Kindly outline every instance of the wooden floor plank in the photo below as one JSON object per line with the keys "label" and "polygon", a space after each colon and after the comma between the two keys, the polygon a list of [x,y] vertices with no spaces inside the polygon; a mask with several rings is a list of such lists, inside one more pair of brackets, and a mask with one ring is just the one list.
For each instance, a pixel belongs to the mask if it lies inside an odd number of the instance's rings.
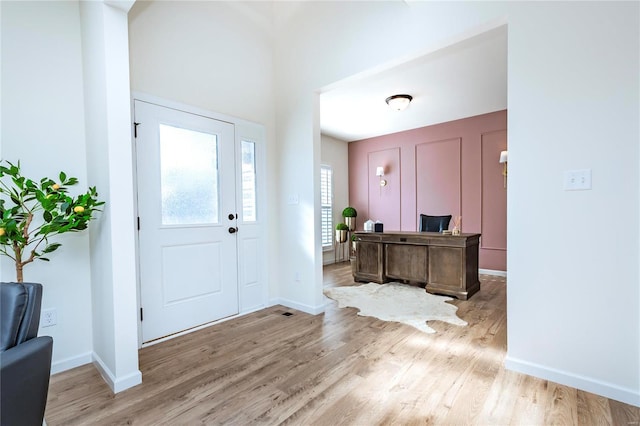
{"label": "wooden floor plank", "polygon": [[[407,325],[358,316],[356,308],[340,308],[329,299],[325,314],[314,316],[280,306],[271,307],[142,349],[139,354],[143,383],[114,396],[94,367],[87,365],[52,376],[46,414],[47,425],[153,425],[214,424],[245,425],[253,424],[328,425],[499,425],[516,424],[539,425],[639,425],[640,408],[634,407],[564,386],[505,370],[503,364],[506,351],[506,279],[481,274],[482,290],[467,301],[455,300],[448,302],[458,307],[458,316],[469,323],[466,327],[435,321],[428,323],[437,333],[425,334]],[[355,285],[347,262],[324,267],[324,287]]]}

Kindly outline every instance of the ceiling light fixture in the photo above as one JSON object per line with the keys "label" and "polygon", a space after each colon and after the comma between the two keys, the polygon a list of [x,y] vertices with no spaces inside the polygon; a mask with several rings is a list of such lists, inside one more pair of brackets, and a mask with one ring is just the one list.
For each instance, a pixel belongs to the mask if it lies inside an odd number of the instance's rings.
{"label": "ceiling light fixture", "polygon": [[405,94],[399,94],[390,96],[385,100],[388,105],[393,109],[397,111],[401,111],[407,108],[412,100],[412,96]]}

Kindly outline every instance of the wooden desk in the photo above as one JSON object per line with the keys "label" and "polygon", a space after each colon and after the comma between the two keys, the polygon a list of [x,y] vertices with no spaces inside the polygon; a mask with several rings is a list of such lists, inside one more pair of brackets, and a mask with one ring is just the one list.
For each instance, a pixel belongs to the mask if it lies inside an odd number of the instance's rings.
{"label": "wooden desk", "polygon": [[393,281],[424,284],[427,292],[448,295],[465,300],[481,289],[478,277],[479,234],[463,234],[456,236],[425,232],[355,232],[356,248],[356,255],[353,273],[355,281],[383,283]]}

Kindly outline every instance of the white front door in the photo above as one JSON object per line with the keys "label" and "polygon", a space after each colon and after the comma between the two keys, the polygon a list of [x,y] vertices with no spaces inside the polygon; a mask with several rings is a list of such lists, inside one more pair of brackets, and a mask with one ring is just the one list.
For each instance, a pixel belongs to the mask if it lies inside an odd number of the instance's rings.
{"label": "white front door", "polygon": [[141,101],[135,99],[136,148],[139,227],[139,250],[142,321],[142,341],[147,342],[238,313],[237,244],[236,238],[237,222],[234,145],[234,125],[229,123]]}

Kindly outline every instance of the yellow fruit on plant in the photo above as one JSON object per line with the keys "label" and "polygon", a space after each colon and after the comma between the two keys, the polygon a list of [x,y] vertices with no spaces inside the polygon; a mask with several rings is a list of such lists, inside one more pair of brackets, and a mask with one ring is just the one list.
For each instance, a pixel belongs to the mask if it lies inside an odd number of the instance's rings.
{"label": "yellow fruit on plant", "polygon": [[60,185],[56,183],[57,184],[53,184],[52,187],[53,190],[58,190],[60,187]]}
{"label": "yellow fruit on plant", "polygon": [[0,236],[3,236],[5,233],[5,228],[0,228]]}
{"label": "yellow fruit on plant", "polygon": [[83,210],[85,210],[83,206],[75,206],[77,207],[73,207],[75,208],[73,209],[75,213],[81,213],[85,211]]}

